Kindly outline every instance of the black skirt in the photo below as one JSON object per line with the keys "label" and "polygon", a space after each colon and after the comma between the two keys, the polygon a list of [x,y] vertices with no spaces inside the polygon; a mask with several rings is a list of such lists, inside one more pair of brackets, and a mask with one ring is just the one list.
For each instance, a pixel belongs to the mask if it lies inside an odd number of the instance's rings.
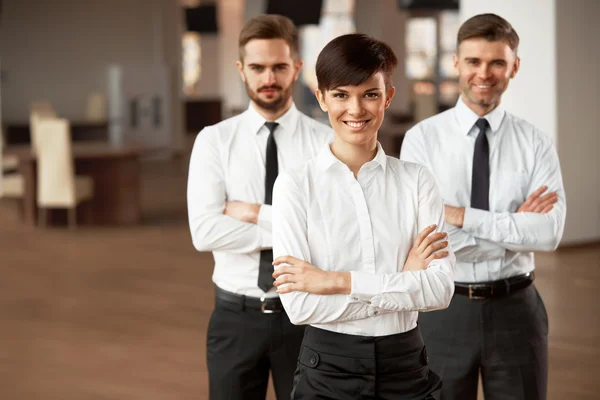
{"label": "black skirt", "polygon": [[334,399],[338,400],[353,399],[389,399],[418,400],[433,399],[432,393],[441,388],[441,379],[429,370],[425,346],[418,327],[407,332],[385,336],[375,337],[341,334],[310,326],[306,328],[294,378],[294,388],[291,396],[292,400],[309,399]]}

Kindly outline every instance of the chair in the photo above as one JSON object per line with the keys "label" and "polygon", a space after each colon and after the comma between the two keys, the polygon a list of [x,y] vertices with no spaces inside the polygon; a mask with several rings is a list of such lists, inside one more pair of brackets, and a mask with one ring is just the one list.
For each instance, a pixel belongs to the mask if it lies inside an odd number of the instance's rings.
{"label": "chair", "polygon": [[30,113],[30,134],[32,150],[35,153],[37,150],[37,145],[38,141],[39,133],[38,125],[40,120],[51,118],[57,118],[57,114],[52,110],[45,109],[45,110],[40,109],[35,111],[33,109]]}
{"label": "chair", "polygon": [[[19,161],[18,157],[11,155],[0,155],[2,170],[1,172],[13,171],[18,169]],[[5,139],[3,130],[0,126],[0,153],[5,145]]]}
{"label": "chair", "polygon": [[[2,180],[0,192],[0,197],[21,198],[24,196],[24,182],[22,176],[17,173],[6,174],[6,172],[14,171],[18,169],[19,163],[18,157],[11,155],[0,156],[2,163],[2,172],[1,176]],[[35,152],[38,137],[37,128],[39,121],[46,118],[56,117],[56,114],[49,103],[32,103],[32,110],[30,116],[30,129],[32,149]],[[4,144],[4,137],[3,132],[0,132],[0,153]]]}
{"label": "chair", "polygon": [[30,112],[37,113],[45,113],[56,114],[56,113],[53,107],[50,102],[44,101],[33,101],[30,105]]}
{"label": "chair", "polygon": [[19,160],[17,156],[11,155],[4,155],[2,158],[2,172],[9,172],[17,170],[19,165]]}
{"label": "chair", "polygon": [[20,174],[5,174],[5,171],[17,170],[19,162],[17,157],[3,154],[4,139],[2,130],[0,132],[0,158],[2,166],[2,171],[0,171],[0,197],[19,198],[23,197],[24,193],[24,187],[23,180]]}
{"label": "chair", "polygon": [[37,127],[39,135],[37,139],[37,203],[41,225],[46,226],[46,208],[67,208],[69,227],[74,228],[76,224],[76,208],[80,203],[93,197],[94,191],[93,179],[86,176],[75,176],[70,134],[70,126],[68,121],[64,119],[40,119]]}
{"label": "chair", "polygon": [[0,180],[0,197],[9,198],[22,198],[24,195],[24,183],[21,175],[17,174],[10,174],[8,175],[2,175],[2,178]]}
{"label": "chair", "polygon": [[[2,173],[12,171],[18,170],[19,161],[18,157],[11,155],[0,155],[1,162],[2,168]],[[5,143],[4,131],[0,127],[0,153],[4,147]]]}

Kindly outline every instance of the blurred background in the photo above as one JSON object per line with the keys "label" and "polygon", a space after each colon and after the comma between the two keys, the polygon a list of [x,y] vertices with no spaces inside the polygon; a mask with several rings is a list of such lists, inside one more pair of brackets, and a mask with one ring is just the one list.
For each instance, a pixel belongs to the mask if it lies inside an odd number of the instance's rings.
{"label": "blurred background", "polygon": [[397,92],[379,134],[387,154],[398,157],[404,133],[415,123],[453,106],[459,96],[452,60],[459,25],[470,16],[484,12],[495,12],[511,22],[521,37],[521,70],[502,99],[506,109],[538,126],[553,139],[560,157],[568,204],[565,234],[558,252],[537,255],[537,286],[546,304],[550,320],[550,369],[549,400],[597,399],[600,388],[600,323],[598,317],[600,270],[600,112],[599,0],[41,0],[0,0],[0,158],[2,165],[0,189],[0,399],[20,400],[39,399],[207,399],[205,355],[206,326],[213,307],[212,254],[195,252],[188,231],[185,193],[189,156],[195,135],[204,127],[245,110],[249,102],[235,65],[238,54],[237,37],[246,19],[265,12],[287,15],[299,26],[304,67],[293,96],[299,109],[326,122],[312,94],[316,84],[314,66],[318,53],[328,41],[343,33],[364,32],[388,43],[401,61],[393,77]]}

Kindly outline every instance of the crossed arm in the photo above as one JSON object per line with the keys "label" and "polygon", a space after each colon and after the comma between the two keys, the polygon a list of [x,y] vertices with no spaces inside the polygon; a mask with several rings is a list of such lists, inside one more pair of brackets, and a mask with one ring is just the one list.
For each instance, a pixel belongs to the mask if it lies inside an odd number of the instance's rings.
{"label": "crossed arm", "polygon": [[[496,212],[480,210],[467,207],[456,207],[445,205],[446,222],[455,227],[449,230],[451,244],[456,252],[458,258],[462,261],[478,261],[503,257],[506,250],[518,252],[527,251],[553,251],[557,246],[562,236],[566,212],[566,205],[561,173],[557,154],[550,141],[542,141],[536,150],[534,170],[530,179],[530,193],[526,201],[514,212]],[[431,167],[428,159],[426,146],[423,141],[421,132],[414,130],[408,132],[403,143],[401,158]]]}
{"label": "crossed arm", "polygon": [[[547,214],[553,209],[558,200],[558,196],[557,192],[544,193],[548,191],[548,186],[544,185],[531,194],[525,202],[518,208],[517,213],[524,213]],[[539,246],[533,246],[539,242],[534,238],[529,239],[529,243],[518,243],[519,241],[526,242],[527,239],[518,240],[518,233],[513,232],[512,237],[516,238],[514,243],[500,239],[498,245],[510,250],[519,251],[554,250],[557,244],[552,240],[556,235],[549,236],[546,241],[542,241]],[[459,228],[463,228],[468,231],[468,227],[465,227],[465,215],[468,208],[445,205],[446,218],[446,222]],[[507,217],[506,213],[491,213],[487,211],[477,210],[470,211],[478,214],[485,213],[484,217],[492,218],[486,222],[482,222],[489,224],[493,227],[497,220]],[[480,239],[493,240],[492,228],[488,227],[487,229],[481,228],[481,232],[477,235]],[[515,225],[513,229],[528,229],[527,225],[519,227],[518,223],[523,221],[512,221]],[[541,228],[545,230],[544,221],[538,219],[538,221],[530,221],[542,224]],[[470,226],[473,231],[473,222]],[[512,215],[507,218],[514,218]]]}
{"label": "crossed arm", "polygon": [[[312,264],[307,232],[307,201],[297,182],[290,175],[280,175],[274,187],[273,225],[275,281],[281,299],[291,321],[295,324],[322,324],[364,319],[383,313],[403,311],[424,311],[445,308],[449,303],[454,290],[453,275],[455,258],[446,241],[446,233],[442,232],[444,221],[443,205],[437,191],[433,178],[429,173],[425,173],[420,193],[424,193],[419,200],[419,221],[414,221],[421,231],[411,248],[402,272],[384,274],[360,271],[360,266],[348,268],[353,272],[327,271],[328,266],[316,266]],[[397,270],[398,266],[393,266],[393,270]]]}
{"label": "crossed arm", "polygon": [[[272,274],[275,279],[274,285],[280,295],[297,291],[323,295],[341,294],[350,295],[352,288],[351,272],[325,271],[307,262],[291,256],[281,256],[274,260],[273,264],[277,270]],[[403,268],[403,272],[426,270],[432,261],[449,256],[449,252],[444,249],[448,246],[448,242],[444,240],[448,235],[444,232],[435,232],[436,224],[427,227],[419,233],[409,253]]]}
{"label": "crossed arm", "polygon": [[190,161],[187,195],[189,224],[193,243],[197,251],[225,251],[233,253],[249,253],[272,247],[271,228],[271,207],[234,201],[226,201],[225,177],[217,143],[218,133],[209,127],[200,132],[195,142]]}

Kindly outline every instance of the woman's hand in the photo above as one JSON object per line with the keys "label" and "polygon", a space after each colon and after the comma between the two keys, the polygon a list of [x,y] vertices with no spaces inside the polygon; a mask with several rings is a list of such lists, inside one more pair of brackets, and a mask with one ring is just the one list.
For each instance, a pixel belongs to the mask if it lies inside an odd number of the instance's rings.
{"label": "woman's hand", "polygon": [[409,253],[402,272],[426,270],[432,260],[444,258],[449,255],[449,251],[437,251],[448,247],[448,241],[439,241],[446,238],[447,234],[444,232],[440,232],[432,234],[436,228],[436,225],[431,225],[418,234],[414,244]]}
{"label": "woman's hand", "polygon": [[309,263],[290,256],[283,256],[273,260],[273,265],[276,267],[281,264],[287,264],[276,269],[272,275],[275,280],[274,285],[277,289],[278,293],[283,294],[297,291],[323,295],[340,294],[349,294],[351,290],[351,278],[349,272],[342,272],[324,271]]}

